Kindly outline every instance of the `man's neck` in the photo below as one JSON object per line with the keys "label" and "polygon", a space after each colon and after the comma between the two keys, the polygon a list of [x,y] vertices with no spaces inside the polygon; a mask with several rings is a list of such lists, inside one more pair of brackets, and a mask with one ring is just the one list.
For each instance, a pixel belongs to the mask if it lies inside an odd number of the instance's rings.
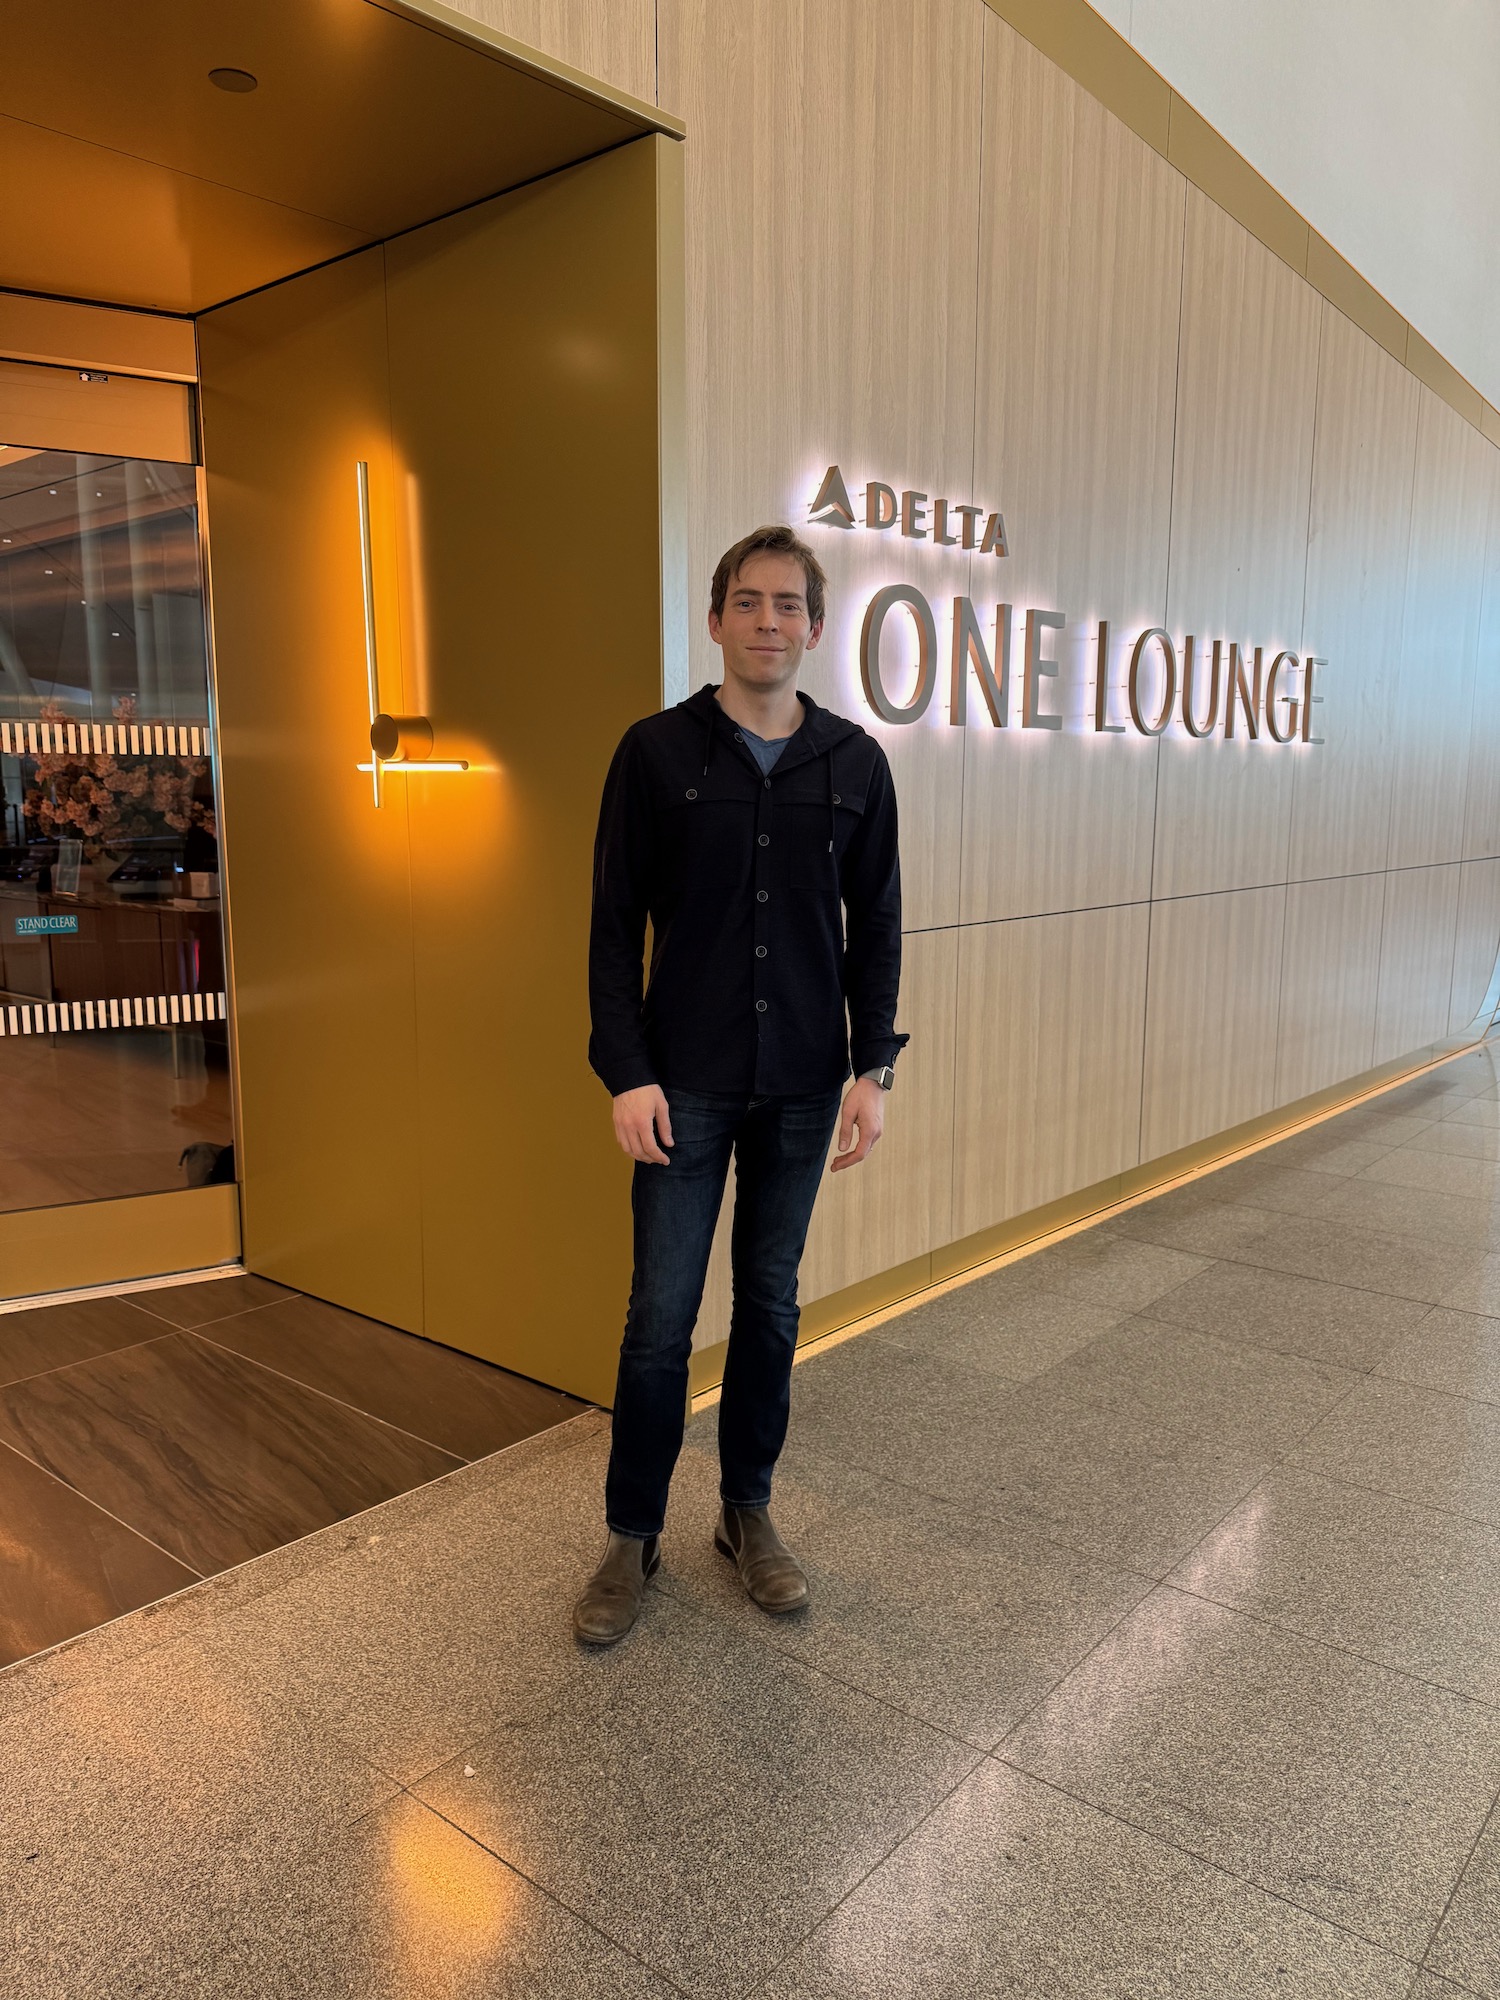
{"label": "man's neck", "polygon": [[731,719],[762,739],[774,741],[789,737],[799,729],[805,716],[794,682],[772,690],[749,689],[727,675],[715,696],[720,706]]}

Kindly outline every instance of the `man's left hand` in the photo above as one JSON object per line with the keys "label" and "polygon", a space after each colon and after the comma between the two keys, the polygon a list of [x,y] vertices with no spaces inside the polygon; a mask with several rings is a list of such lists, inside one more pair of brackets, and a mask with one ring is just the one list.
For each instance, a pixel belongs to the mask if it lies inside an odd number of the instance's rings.
{"label": "man's left hand", "polygon": [[864,1162],[883,1133],[886,1092],[872,1079],[860,1078],[855,1081],[843,1100],[838,1131],[836,1156],[831,1160],[830,1171],[834,1172]]}

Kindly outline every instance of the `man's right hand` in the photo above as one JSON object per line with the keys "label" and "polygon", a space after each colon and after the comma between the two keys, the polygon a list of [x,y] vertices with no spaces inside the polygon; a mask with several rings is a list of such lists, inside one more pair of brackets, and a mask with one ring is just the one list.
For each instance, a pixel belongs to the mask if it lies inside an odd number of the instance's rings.
{"label": "man's right hand", "polygon": [[613,1121],[616,1138],[623,1151],[639,1163],[669,1165],[670,1161],[663,1147],[670,1148],[673,1144],[667,1100],[659,1086],[651,1085],[624,1092],[613,1098]]}

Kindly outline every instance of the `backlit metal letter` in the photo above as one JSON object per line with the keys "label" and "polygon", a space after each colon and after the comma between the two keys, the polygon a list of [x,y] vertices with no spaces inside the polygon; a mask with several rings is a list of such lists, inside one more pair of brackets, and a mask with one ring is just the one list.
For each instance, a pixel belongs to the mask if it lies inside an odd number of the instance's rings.
{"label": "backlit metal letter", "polygon": [[1108,720],[1110,638],[1108,620],[1101,620],[1097,640],[1095,702],[1095,733],[1124,733],[1125,725],[1113,723]]}
{"label": "backlit metal letter", "polygon": [[980,545],[980,554],[992,554],[998,557],[1005,557],[1009,554],[1003,514],[996,512],[989,515]]}
{"label": "backlit metal letter", "polygon": [[838,465],[834,464],[828,468],[809,510],[810,518],[820,524],[846,529],[854,529],[855,517],[847,488]]}
{"label": "backlit metal letter", "polygon": [[[907,584],[886,585],[874,595],[866,611],[861,632],[860,651],[861,677],[865,696],[877,716],[889,723],[912,723],[919,719],[930,703],[935,686],[936,630],[931,608],[922,593]],[[918,671],[916,687],[909,702],[904,707],[892,703],[886,693],[880,675],[879,653],[882,630],[887,613],[897,604],[905,605],[911,614],[918,636]]]}
{"label": "backlit metal letter", "polygon": [[977,533],[977,524],[984,512],[983,508],[973,505],[964,505],[953,508],[953,512],[962,519],[962,547],[967,550],[972,550],[976,547]]}
{"label": "backlit metal letter", "polygon": [[870,481],[865,489],[866,503],[865,526],[870,529],[884,530],[893,526],[897,518],[897,504],[894,489],[882,481]]}
{"label": "backlit metal letter", "polygon": [[901,500],[901,532],[905,538],[926,538],[928,532],[925,523],[928,496],[924,493],[909,489],[902,492]]}
{"label": "backlit metal letter", "polygon": [[1242,707],[1246,719],[1248,736],[1253,740],[1257,738],[1262,689],[1262,666],[1263,648],[1257,647],[1253,649],[1254,672],[1253,689],[1246,684],[1244,663],[1237,642],[1230,642],[1228,682],[1226,692],[1225,739],[1234,737],[1235,709],[1237,700]]}
{"label": "backlit metal letter", "polygon": [[1196,642],[1192,634],[1184,639],[1182,667],[1182,693],[1181,714],[1186,731],[1192,738],[1203,739],[1212,734],[1217,724],[1221,684],[1222,640],[1214,640],[1211,650],[1210,700],[1207,719],[1201,728],[1196,721],[1193,704],[1196,661]]}
{"label": "backlit metal letter", "polygon": [[1324,697],[1314,694],[1314,669],[1327,665],[1326,659],[1308,654],[1304,663],[1302,728],[1303,743],[1322,744],[1325,738],[1311,736],[1312,712],[1314,705],[1322,705]]}
{"label": "backlit metal letter", "polygon": [[[1297,736],[1299,706],[1297,696],[1277,697],[1277,677],[1284,663],[1289,662],[1294,675],[1298,666],[1298,655],[1288,650],[1283,650],[1274,657],[1267,674],[1265,687],[1264,710],[1268,733],[1276,743],[1288,743]],[[1288,706],[1288,726],[1285,734],[1278,730],[1274,706],[1278,699],[1286,699]]]}
{"label": "backlit metal letter", "polygon": [[1057,677],[1058,661],[1043,657],[1041,650],[1046,630],[1061,630],[1066,624],[1065,615],[1059,612],[1029,609],[1026,618],[1025,649],[1023,683],[1022,724],[1023,728],[1061,729],[1062,716],[1041,712],[1039,705],[1039,681],[1041,676]]}
{"label": "backlit metal letter", "polygon": [[[1165,730],[1171,718],[1176,697],[1177,679],[1177,665],[1175,649],[1167,632],[1161,628],[1151,628],[1141,634],[1132,650],[1128,682],[1128,700],[1133,723],[1138,732],[1147,736],[1158,736]],[[1163,665],[1163,684],[1160,708],[1156,721],[1148,724],[1141,711],[1139,697],[1139,674],[1146,648],[1154,642],[1159,646]]]}
{"label": "backlit metal letter", "polygon": [[934,503],[934,519],[932,533],[932,538],[935,544],[945,546],[957,546],[958,536],[948,532],[949,502],[944,498],[939,498]]}
{"label": "backlit metal letter", "polygon": [[1000,670],[997,682],[978,618],[968,597],[954,599],[949,720],[953,726],[965,726],[968,671],[972,663],[993,726],[1006,727],[1008,719],[1010,657],[1012,638],[1012,606],[1002,603],[996,612],[996,648]]}

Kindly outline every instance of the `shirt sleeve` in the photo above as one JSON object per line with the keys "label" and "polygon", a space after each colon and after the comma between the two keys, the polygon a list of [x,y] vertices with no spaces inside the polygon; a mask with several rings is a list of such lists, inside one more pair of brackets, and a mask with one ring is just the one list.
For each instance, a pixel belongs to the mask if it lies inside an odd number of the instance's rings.
{"label": "shirt sleeve", "polygon": [[658,1081],[647,1047],[642,1018],[645,935],[649,911],[654,812],[648,776],[635,732],[627,732],[616,752],[604,786],[594,852],[589,964],[590,1029],[589,1062],[612,1096]]}
{"label": "shirt sleeve", "polygon": [[897,802],[893,780],[883,751],[876,744],[874,766],[867,789],[865,813],[845,855],[841,873],[845,914],[845,992],[850,1025],[852,1066],[855,1076],[893,1063],[910,1037],[895,1030],[902,945]]}

